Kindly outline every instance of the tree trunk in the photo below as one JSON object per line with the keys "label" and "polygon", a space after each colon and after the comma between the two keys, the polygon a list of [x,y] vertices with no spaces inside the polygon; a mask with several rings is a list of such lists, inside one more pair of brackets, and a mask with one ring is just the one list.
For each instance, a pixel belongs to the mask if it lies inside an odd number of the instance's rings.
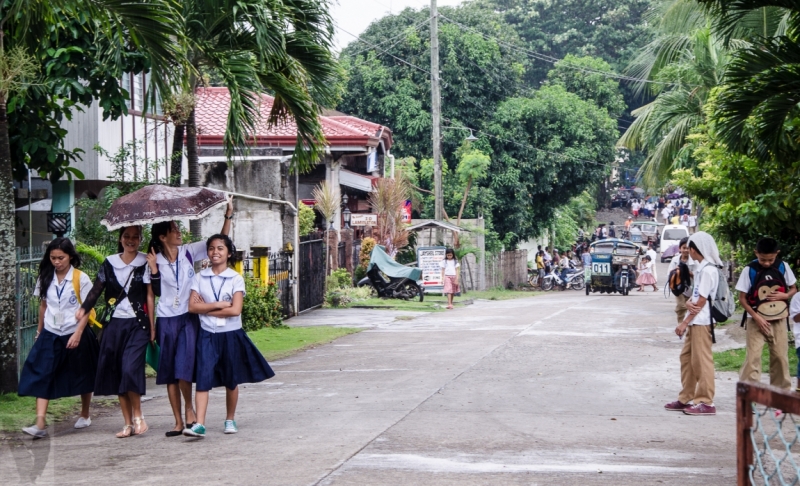
{"label": "tree trunk", "polygon": [[18,385],[16,296],[15,249],[15,229],[13,181],[7,116],[6,93],[0,92],[0,393],[16,392]]}
{"label": "tree trunk", "polygon": [[[199,160],[197,149],[197,138],[196,113],[193,107],[186,122],[186,131],[187,141],[186,145],[187,151],[189,187],[200,187]],[[193,237],[200,239],[202,236],[202,228],[200,220],[192,220],[190,223],[190,231]]]}
{"label": "tree trunk", "polygon": [[186,125],[175,125],[174,129],[172,150],[171,159],[171,169],[170,173],[171,181],[171,186],[180,188],[182,180],[182,162],[184,146],[184,137],[186,129]]}

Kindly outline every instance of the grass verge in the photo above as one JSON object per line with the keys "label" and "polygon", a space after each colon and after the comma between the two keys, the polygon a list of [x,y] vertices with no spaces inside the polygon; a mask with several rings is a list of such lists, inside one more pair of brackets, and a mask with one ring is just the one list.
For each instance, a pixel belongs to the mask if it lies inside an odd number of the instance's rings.
{"label": "grass verge", "polygon": [[[733,371],[737,372],[740,370],[745,358],[745,348],[729,350],[713,353],[715,369],[718,371]],[[789,353],[789,368],[791,376],[796,376],[798,359],[794,350],[790,348]],[[769,373],[769,349],[765,344],[762,354],[762,373]]]}
{"label": "grass verge", "polygon": [[352,328],[330,327],[317,327],[266,328],[247,333],[250,338],[267,360],[273,360],[288,356],[301,350],[318,345],[328,343],[340,337],[361,331],[361,329]]}
{"label": "grass verge", "polygon": [[[398,299],[385,299],[376,297],[352,303],[349,307],[359,308],[368,308],[428,312],[434,312],[443,311],[447,303],[447,299],[444,295],[436,294],[425,294],[423,303],[416,300],[410,301],[406,301]],[[543,292],[525,291],[511,291],[503,289],[491,289],[483,291],[471,291],[455,298],[454,303],[456,307],[463,305],[465,301],[472,301],[477,299],[494,300],[505,300],[530,297],[539,295]]]}
{"label": "grass verge", "polygon": [[[9,431],[17,431],[22,427],[31,425],[35,419],[36,401],[36,397],[20,397],[15,393],[0,394],[0,432]],[[51,423],[62,420],[76,413],[80,408],[80,397],[66,397],[61,399],[51,401],[48,408],[47,421]]]}

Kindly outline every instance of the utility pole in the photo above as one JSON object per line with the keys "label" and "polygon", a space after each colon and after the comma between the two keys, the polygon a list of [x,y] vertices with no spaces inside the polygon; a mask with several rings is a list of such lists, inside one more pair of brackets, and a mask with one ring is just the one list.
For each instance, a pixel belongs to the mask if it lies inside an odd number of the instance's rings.
{"label": "utility pole", "polygon": [[[431,24],[430,28],[431,38],[431,86],[432,108],[432,133],[434,168],[434,196],[435,200],[434,213],[434,219],[440,222],[443,218],[442,170],[441,161],[441,138],[440,134],[441,116],[440,93],[439,64],[438,23],[437,0],[431,0]],[[436,235],[440,235],[439,230]]]}

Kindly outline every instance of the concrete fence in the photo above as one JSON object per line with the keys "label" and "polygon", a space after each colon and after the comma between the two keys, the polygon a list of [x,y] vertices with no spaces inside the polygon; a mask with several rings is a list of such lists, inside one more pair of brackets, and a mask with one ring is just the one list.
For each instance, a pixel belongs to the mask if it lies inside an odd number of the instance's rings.
{"label": "concrete fence", "polygon": [[527,262],[528,250],[516,250],[514,251],[505,251],[497,254],[485,256],[486,260],[485,264],[486,270],[486,288],[492,288],[501,287],[506,288],[510,286],[516,287],[527,282]]}

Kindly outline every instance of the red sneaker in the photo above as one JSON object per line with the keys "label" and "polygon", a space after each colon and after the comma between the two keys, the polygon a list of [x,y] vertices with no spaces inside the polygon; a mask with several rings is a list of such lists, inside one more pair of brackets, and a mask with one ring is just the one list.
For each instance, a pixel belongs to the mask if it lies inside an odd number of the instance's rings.
{"label": "red sneaker", "polygon": [[692,406],[691,404],[685,404],[679,401],[674,401],[664,405],[664,408],[669,411],[683,411],[688,408]]}
{"label": "red sneaker", "polygon": [[715,406],[701,403],[689,407],[683,410],[684,414],[691,415],[716,415],[716,410]]}

